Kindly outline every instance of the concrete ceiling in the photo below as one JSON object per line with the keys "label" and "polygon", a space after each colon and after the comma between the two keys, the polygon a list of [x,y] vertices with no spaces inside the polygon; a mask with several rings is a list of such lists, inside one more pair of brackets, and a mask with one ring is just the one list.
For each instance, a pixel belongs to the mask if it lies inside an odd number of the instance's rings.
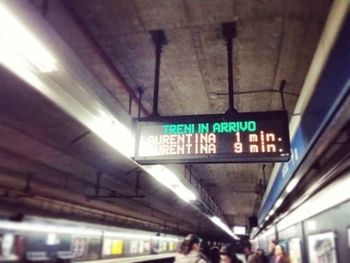
{"label": "concrete ceiling", "polygon": [[[227,82],[226,49],[220,31],[221,22],[237,21],[238,36],[235,41],[234,52],[235,92],[278,89],[282,79],[287,81],[286,91],[296,95],[285,95],[287,111],[292,113],[325,22],[332,0],[291,0],[287,1],[229,0],[108,0],[101,1],[85,0],[63,1],[31,1],[53,27],[70,46],[89,70],[105,87],[104,93],[94,88],[107,104],[119,103],[127,113],[129,106],[129,97],[131,93],[137,94],[137,87],[143,88],[143,116],[151,112],[152,104],[154,69],[154,49],[147,31],[155,29],[164,29],[168,40],[163,52],[161,69],[159,111],[161,115],[184,115],[222,113],[227,110]],[[184,232],[196,229],[203,233],[211,233],[212,225],[205,217],[147,176],[141,176],[140,193],[147,195],[143,199],[104,201],[86,201],[85,195],[93,195],[97,172],[102,172],[102,184],[106,194],[115,191],[120,194],[133,194],[136,178],[135,165],[120,155],[54,105],[1,68],[0,77],[3,81],[0,87],[0,134],[1,176],[13,191],[23,191],[28,173],[32,173],[33,181],[37,181],[36,196],[54,199],[93,209],[100,209],[112,215],[120,215],[133,220],[149,221],[157,227],[166,225]],[[246,224],[248,217],[254,215],[259,207],[261,197],[255,192],[259,179],[263,180],[263,164],[206,164],[192,166],[193,175],[208,190],[209,194],[223,211],[229,224]],[[239,112],[281,110],[280,94],[272,92],[243,94],[235,96],[235,107]],[[266,164],[264,170],[267,181],[274,164]],[[132,104],[131,116],[137,116],[135,99]],[[20,202],[14,200],[7,197],[8,202]],[[219,94],[212,99],[214,93]]]}

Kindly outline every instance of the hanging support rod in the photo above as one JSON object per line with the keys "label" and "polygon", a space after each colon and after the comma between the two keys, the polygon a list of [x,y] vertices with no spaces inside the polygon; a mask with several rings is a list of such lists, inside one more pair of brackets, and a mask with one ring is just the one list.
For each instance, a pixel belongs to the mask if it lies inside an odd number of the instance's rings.
{"label": "hanging support rod", "polygon": [[268,186],[267,185],[266,176],[265,170],[266,166],[264,163],[262,166],[263,179],[264,183],[264,187]]}
{"label": "hanging support rod", "polygon": [[227,54],[228,74],[228,81],[229,105],[229,109],[225,112],[228,114],[236,114],[237,112],[235,108],[234,107],[234,90],[233,69],[233,40],[236,36],[236,23],[234,22],[230,22],[226,23],[222,23],[222,33],[224,38],[225,38],[227,50]]}
{"label": "hanging support rod", "polygon": [[142,101],[143,89],[140,87],[138,87],[137,90],[139,95],[138,100],[138,120],[140,120],[141,116],[141,111]]}
{"label": "hanging support rod", "polygon": [[286,80],[282,80],[280,84],[280,88],[279,89],[281,97],[282,109],[285,110],[285,104],[284,93],[284,89],[286,85]]}
{"label": "hanging support rod", "polygon": [[153,107],[153,111],[150,117],[154,117],[156,118],[160,116],[158,110],[158,106],[159,88],[160,70],[161,54],[163,46],[167,44],[165,33],[163,30],[151,30],[150,33],[155,46],[155,58],[156,56],[155,65],[155,69],[154,86]]}

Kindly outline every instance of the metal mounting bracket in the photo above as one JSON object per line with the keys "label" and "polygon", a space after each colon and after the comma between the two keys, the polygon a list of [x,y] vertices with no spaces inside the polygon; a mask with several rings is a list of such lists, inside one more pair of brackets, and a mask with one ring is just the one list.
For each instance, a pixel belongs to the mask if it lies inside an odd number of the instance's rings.
{"label": "metal mounting bracket", "polygon": [[282,80],[280,84],[279,90],[281,98],[282,109],[285,110],[285,104],[284,93],[284,89],[286,85],[286,80]]}
{"label": "metal mounting bracket", "polygon": [[229,96],[228,100],[229,104],[229,109],[225,112],[228,114],[235,114],[239,113],[237,111],[234,107],[234,90],[233,69],[233,40],[236,36],[237,35],[236,28],[236,23],[234,22],[229,22],[227,23],[223,23],[221,27],[223,36],[225,38],[227,50],[227,54],[228,76],[228,92]]}
{"label": "metal mounting bracket", "polygon": [[137,171],[135,186],[135,194],[125,195],[116,193],[116,191],[110,191],[110,193],[105,195],[101,195],[100,192],[100,182],[102,174],[103,173],[99,172],[97,173],[95,189],[95,194],[91,196],[87,196],[87,201],[93,200],[110,199],[123,199],[121,198],[127,199],[140,198],[144,198],[145,196],[146,195],[141,195],[139,194],[140,176],[141,172],[139,171]]}
{"label": "metal mounting bracket", "polygon": [[167,44],[167,41],[164,30],[153,30],[149,32],[151,36],[155,46],[155,56],[156,58],[155,63],[155,67],[154,88],[153,105],[153,109],[152,113],[150,117],[154,117],[155,118],[159,117],[158,106],[159,88],[160,70],[161,54],[163,46]]}

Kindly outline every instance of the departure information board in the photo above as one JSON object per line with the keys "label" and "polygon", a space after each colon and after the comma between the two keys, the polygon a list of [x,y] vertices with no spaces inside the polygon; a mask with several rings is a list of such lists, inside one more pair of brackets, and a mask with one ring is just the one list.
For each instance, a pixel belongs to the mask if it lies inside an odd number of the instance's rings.
{"label": "departure information board", "polygon": [[142,119],[138,121],[137,126],[135,160],[141,164],[189,163],[209,163],[232,162],[279,162],[288,161],[290,157],[290,147],[288,125],[288,117],[286,111],[273,111],[271,112],[263,112],[211,115],[180,116],[162,117],[156,120]]}

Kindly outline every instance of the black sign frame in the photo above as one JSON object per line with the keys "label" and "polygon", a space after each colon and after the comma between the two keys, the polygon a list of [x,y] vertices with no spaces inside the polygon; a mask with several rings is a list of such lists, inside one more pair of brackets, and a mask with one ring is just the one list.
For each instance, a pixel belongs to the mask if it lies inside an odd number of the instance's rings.
{"label": "black sign frame", "polygon": [[[288,115],[287,111],[268,111],[266,112],[253,112],[229,114],[192,115],[170,116],[162,116],[149,118],[141,118],[136,121],[136,134],[135,153],[134,160],[143,165],[153,164],[200,163],[245,163],[278,162],[287,162],[290,158],[290,143],[288,123]],[[192,155],[188,154],[184,155],[169,155],[145,157],[146,156],[139,156],[140,133],[142,125],[190,123],[233,121],[246,121],[244,120],[267,121],[276,120],[281,121],[282,136],[283,136],[287,154],[280,156],[276,156],[276,153],[257,153],[256,158],[243,156],[237,157],[234,153],[198,154]]]}

